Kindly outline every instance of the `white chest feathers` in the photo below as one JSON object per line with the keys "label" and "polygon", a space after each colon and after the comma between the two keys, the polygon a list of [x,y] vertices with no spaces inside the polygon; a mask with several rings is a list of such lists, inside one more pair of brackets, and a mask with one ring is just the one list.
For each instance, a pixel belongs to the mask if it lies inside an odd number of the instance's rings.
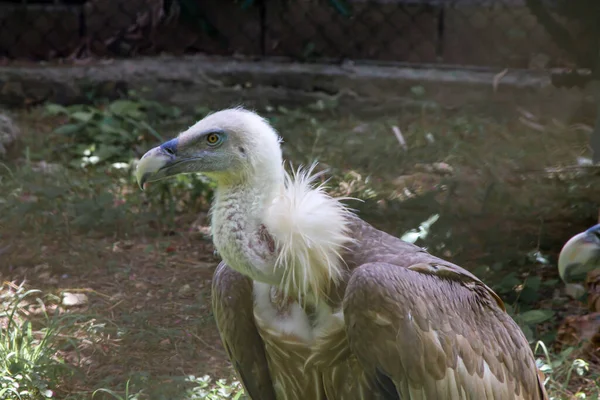
{"label": "white chest feathers", "polygon": [[323,303],[315,308],[313,312],[307,313],[296,300],[286,299],[282,296],[282,292],[273,286],[254,281],[254,314],[259,330],[263,330],[272,337],[276,337],[282,340],[300,343],[308,347],[312,346],[318,338],[333,325],[338,326],[343,323],[343,315],[341,310],[335,310]]}

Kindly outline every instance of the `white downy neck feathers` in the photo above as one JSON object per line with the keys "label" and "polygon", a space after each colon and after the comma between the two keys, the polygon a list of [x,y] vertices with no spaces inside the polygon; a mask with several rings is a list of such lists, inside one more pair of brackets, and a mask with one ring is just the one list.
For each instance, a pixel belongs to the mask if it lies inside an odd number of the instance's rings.
{"label": "white downy neck feathers", "polygon": [[292,293],[297,294],[301,303],[310,292],[318,301],[329,282],[337,284],[342,275],[342,258],[340,252],[352,239],[349,235],[347,215],[351,212],[337,199],[333,198],[326,193],[324,184],[315,185],[315,181],[322,173],[313,174],[316,163],[307,169],[299,168],[290,174],[286,172],[284,186],[266,211],[265,218],[265,225],[275,240],[277,252],[275,267],[284,271],[281,287],[285,295]]}

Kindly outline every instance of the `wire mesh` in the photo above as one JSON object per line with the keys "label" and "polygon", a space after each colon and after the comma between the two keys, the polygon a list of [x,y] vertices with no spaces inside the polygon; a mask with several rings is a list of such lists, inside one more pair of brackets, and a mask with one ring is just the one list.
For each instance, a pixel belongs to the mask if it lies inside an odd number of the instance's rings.
{"label": "wire mesh", "polygon": [[436,63],[515,68],[542,68],[572,65],[569,54],[559,48],[530,10],[524,0],[189,0],[0,0],[0,57],[10,59],[45,60],[83,59],[91,57],[133,57],[143,55],[201,53],[212,55],[238,55],[252,57],[280,57],[307,62],[317,60],[367,60],[376,62]]}

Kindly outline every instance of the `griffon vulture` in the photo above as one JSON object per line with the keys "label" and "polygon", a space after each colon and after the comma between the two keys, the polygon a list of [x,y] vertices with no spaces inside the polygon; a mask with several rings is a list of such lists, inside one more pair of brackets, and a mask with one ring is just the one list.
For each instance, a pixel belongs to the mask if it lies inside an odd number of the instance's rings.
{"label": "griffon vulture", "polygon": [[512,399],[535,400],[548,398],[531,349],[520,328],[506,312],[500,297],[469,271],[376,229],[356,216],[337,199],[329,196],[322,185],[316,185],[313,167],[285,172],[278,134],[264,118],[248,110],[237,108],[212,113],[171,140],[148,151],[140,160],[136,172],[139,185],[183,173],[202,173],[218,183],[210,218],[214,244],[223,260],[216,269],[212,286],[212,306],[223,345],[249,397],[254,400],[441,399]]}

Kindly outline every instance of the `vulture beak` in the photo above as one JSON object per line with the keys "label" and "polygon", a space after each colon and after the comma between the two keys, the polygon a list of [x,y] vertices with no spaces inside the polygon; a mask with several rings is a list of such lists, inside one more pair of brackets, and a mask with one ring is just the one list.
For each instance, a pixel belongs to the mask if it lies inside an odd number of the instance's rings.
{"label": "vulture beak", "polygon": [[153,182],[176,174],[172,167],[178,164],[180,161],[177,156],[177,139],[173,139],[161,145],[150,150],[143,155],[138,164],[136,170],[136,177],[138,184],[143,191],[145,182]]}
{"label": "vulture beak", "polygon": [[586,278],[587,273],[597,268],[600,268],[600,223],[584,232],[578,234],[573,237],[564,245],[559,256],[558,264],[559,274],[561,278],[565,283],[584,282]]}

